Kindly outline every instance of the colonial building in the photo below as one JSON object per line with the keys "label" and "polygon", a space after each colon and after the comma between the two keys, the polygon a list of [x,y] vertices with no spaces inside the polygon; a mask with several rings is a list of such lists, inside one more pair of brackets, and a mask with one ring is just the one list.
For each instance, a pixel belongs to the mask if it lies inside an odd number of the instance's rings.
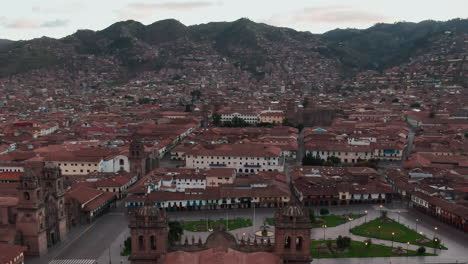
{"label": "colonial building", "polygon": [[16,209],[17,213],[16,220],[17,242],[27,247],[26,255],[40,255],[46,252],[48,248],[62,240],[67,232],[66,223],[63,178],[59,168],[49,163],[38,165],[38,168],[26,167],[24,173],[21,177],[18,187],[18,203]]}
{"label": "colonial building", "polygon": [[187,152],[186,157],[186,167],[191,168],[205,169],[212,168],[234,168],[239,173],[257,173],[260,171],[284,171],[284,156],[281,155],[281,149],[277,147],[255,144],[247,144],[218,145],[220,146],[211,145],[207,147],[198,146]]}
{"label": "colonial building", "polygon": [[130,172],[138,177],[138,179],[145,175],[150,171],[158,167],[159,167],[159,153],[156,149],[146,150],[145,145],[141,138],[136,137],[130,142],[129,152]]}
{"label": "colonial building", "polygon": [[144,206],[135,211],[130,217],[131,249],[130,259],[132,264],[174,264],[178,263],[191,264],[203,263],[208,264],[273,264],[290,263],[305,264],[311,262],[310,253],[310,221],[308,213],[300,204],[293,202],[282,208],[275,214],[276,224],[274,241],[261,239],[239,239],[220,228],[209,235],[205,241],[192,239],[190,244],[187,237],[183,243],[175,245],[168,245],[167,239],[168,229],[167,217],[165,211],[157,209],[152,202],[147,199]]}

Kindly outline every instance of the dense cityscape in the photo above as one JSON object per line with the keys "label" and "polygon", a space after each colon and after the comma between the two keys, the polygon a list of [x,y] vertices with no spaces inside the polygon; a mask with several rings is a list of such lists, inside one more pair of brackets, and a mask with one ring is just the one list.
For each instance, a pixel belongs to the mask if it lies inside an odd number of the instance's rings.
{"label": "dense cityscape", "polygon": [[0,204],[0,264],[79,264],[118,263],[122,264],[203,263],[468,263],[468,20],[379,23],[366,30],[334,30],[320,35],[267,25],[243,18],[235,21],[186,26],[175,20],[162,20],[147,26],[132,20],[118,22],[101,31],[82,30],[61,39],[43,37],[27,41],[0,41]]}

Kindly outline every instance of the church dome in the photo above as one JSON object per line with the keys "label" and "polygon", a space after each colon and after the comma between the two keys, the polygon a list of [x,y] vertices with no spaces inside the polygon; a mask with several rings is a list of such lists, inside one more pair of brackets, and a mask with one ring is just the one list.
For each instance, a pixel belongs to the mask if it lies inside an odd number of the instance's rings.
{"label": "church dome", "polygon": [[142,217],[159,217],[161,214],[160,210],[154,206],[152,205],[148,205],[144,204],[146,205],[142,207],[137,209],[136,211],[136,215]]}
{"label": "church dome", "polygon": [[225,231],[215,231],[208,236],[206,242],[206,246],[209,248],[235,248],[237,244],[236,238],[231,234]]}
{"label": "church dome", "polygon": [[144,205],[143,207],[136,209],[135,214],[136,217],[143,217],[158,218],[162,216],[162,213],[160,209],[156,207],[149,197],[148,194],[145,198]]}
{"label": "church dome", "polygon": [[305,212],[303,208],[298,204],[289,204],[282,209],[282,213],[284,216],[293,217],[300,217],[305,216]]}

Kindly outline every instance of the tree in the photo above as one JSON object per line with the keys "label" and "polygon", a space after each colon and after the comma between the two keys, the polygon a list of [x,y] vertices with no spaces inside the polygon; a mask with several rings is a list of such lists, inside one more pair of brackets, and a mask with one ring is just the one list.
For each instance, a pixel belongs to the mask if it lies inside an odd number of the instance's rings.
{"label": "tree", "polygon": [[225,124],[228,126],[237,127],[245,127],[249,126],[249,123],[247,122],[243,119],[236,116],[231,120],[230,125],[229,124]]}
{"label": "tree", "polygon": [[129,256],[131,252],[131,239],[129,236],[124,242],[123,248],[121,254],[121,256]]}
{"label": "tree", "polygon": [[397,98],[395,98],[391,101],[394,103],[398,103],[399,101],[399,99]]}
{"label": "tree", "polygon": [[409,106],[413,108],[417,108],[421,106],[419,103],[413,103]]}
{"label": "tree", "polygon": [[191,112],[191,105],[189,104],[188,103],[185,107],[185,112]]}
{"label": "tree", "polygon": [[304,98],[303,104],[302,104],[305,109],[308,105],[308,98]]}
{"label": "tree", "polygon": [[149,98],[141,98],[138,100],[138,104],[147,104],[151,103],[151,99]]}
{"label": "tree", "polygon": [[309,209],[309,215],[310,221],[311,223],[315,223],[315,214],[313,209]]}
{"label": "tree", "polygon": [[322,166],[324,162],[324,160],[320,158],[320,156],[319,155],[313,156],[312,153],[308,152],[303,158],[302,161],[302,165],[307,166],[307,165],[312,166]]}
{"label": "tree", "polygon": [[193,104],[195,102],[195,100],[199,100],[202,94],[200,90],[196,89],[198,90],[194,90],[190,92],[191,98],[192,96],[191,100]]}
{"label": "tree", "polygon": [[329,210],[326,208],[321,208],[320,211],[320,215],[328,215],[329,214]]}
{"label": "tree", "polygon": [[336,240],[337,247],[340,249],[343,249],[348,248],[351,244],[351,240],[350,238],[346,236],[342,237],[340,234]]}
{"label": "tree", "polygon": [[179,242],[183,234],[183,228],[180,222],[174,221],[172,221],[168,223],[169,227],[168,238],[170,245],[172,245],[177,242]]}
{"label": "tree", "polygon": [[341,162],[340,158],[339,158],[335,156],[331,156],[327,158],[327,161],[331,161],[331,162],[335,167],[335,165],[339,165]]}
{"label": "tree", "polygon": [[293,124],[290,123],[288,118],[284,118],[282,122],[282,125],[285,126],[290,126]]}
{"label": "tree", "polygon": [[190,95],[193,97],[197,98],[198,99],[200,98],[202,94],[200,90],[196,89],[198,90],[195,90],[191,91]]}
{"label": "tree", "polygon": [[221,124],[221,115],[218,113],[216,112],[212,114],[213,124],[216,126],[220,126]]}
{"label": "tree", "polygon": [[300,132],[304,129],[304,125],[302,124],[298,124],[296,127],[299,131]]}
{"label": "tree", "polygon": [[423,255],[426,251],[426,248],[422,246],[418,248],[417,252],[419,255]]}

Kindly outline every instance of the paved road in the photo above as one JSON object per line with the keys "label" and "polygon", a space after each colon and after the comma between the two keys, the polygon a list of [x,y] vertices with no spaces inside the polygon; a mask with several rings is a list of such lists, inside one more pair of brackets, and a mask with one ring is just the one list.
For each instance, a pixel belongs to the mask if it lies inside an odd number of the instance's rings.
{"label": "paved road", "polygon": [[50,260],[65,259],[98,259],[121,233],[128,229],[128,223],[125,215],[121,212],[111,212],[99,218],[90,225],[78,227],[68,234],[66,240],[52,248],[50,248],[48,254],[41,257],[27,258],[27,263],[38,264],[47,264]]}

